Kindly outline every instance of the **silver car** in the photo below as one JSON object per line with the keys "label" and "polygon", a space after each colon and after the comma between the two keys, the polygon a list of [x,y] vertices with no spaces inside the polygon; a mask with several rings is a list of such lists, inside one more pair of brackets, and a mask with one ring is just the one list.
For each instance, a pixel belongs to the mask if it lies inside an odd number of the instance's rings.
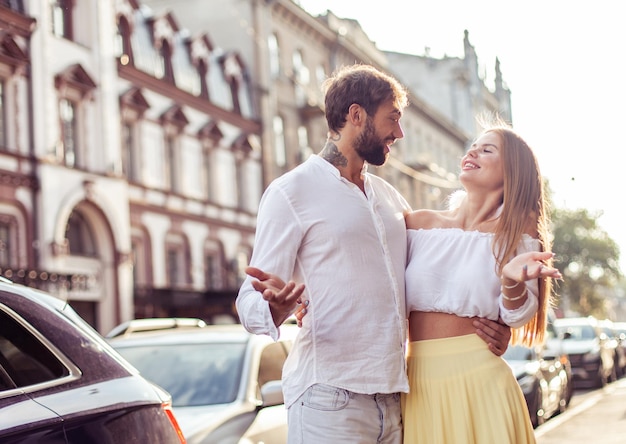
{"label": "silver car", "polygon": [[276,343],[269,337],[250,334],[240,325],[204,325],[203,321],[162,319],[136,321],[109,334],[109,343],[147,378],[172,394],[173,410],[188,444],[204,443],[219,444],[251,443],[284,444],[287,440],[287,415],[283,399],[281,383],[282,368],[298,328],[292,325],[281,326],[281,339]]}

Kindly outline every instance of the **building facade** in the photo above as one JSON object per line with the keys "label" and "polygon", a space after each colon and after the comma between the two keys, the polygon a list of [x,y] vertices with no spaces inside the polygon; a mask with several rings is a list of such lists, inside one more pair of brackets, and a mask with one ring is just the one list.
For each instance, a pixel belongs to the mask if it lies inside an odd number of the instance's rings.
{"label": "building facade", "polygon": [[[427,72],[413,67],[424,61],[420,57],[380,52],[354,19],[336,17],[332,12],[314,18],[292,0],[32,0],[0,0],[0,272],[15,281],[39,287],[69,301],[101,333],[133,317],[194,316],[216,323],[222,316],[234,316],[234,300],[252,249],[258,203],[267,184],[325,146],[327,133],[321,84],[333,71],[344,64],[369,63],[398,77],[410,90],[410,103],[403,118],[404,138],[395,143],[387,165],[369,170],[395,185],[414,208],[442,208],[447,195],[458,187],[458,162],[475,130],[468,117],[483,109],[510,110],[510,95],[502,83],[492,94],[483,84],[471,59],[476,56],[466,34],[466,58],[453,61],[425,61],[454,67]],[[437,102],[419,87],[426,83],[457,91]]]}
{"label": "building facade", "polygon": [[262,170],[260,146],[261,125],[250,99],[247,68],[237,51],[215,50],[208,33],[190,35],[173,14],[155,15],[134,0],[5,1],[0,4],[0,28],[3,36],[0,63],[2,145],[0,149],[0,238],[2,274],[10,279],[47,290],[71,302],[83,317],[102,333],[132,317],[161,316],[199,316],[209,320],[215,315],[234,314],[233,298],[240,281],[241,267],[250,253],[246,240],[254,231],[256,207],[262,190]]}

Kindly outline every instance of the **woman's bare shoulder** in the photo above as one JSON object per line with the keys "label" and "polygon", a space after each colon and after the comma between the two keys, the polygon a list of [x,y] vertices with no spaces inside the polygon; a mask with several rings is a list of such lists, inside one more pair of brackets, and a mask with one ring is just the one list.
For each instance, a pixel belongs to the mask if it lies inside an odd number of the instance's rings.
{"label": "woman's bare shoulder", "polygon": [[450,217],[450,211],[433,210],[425,209],[416,210],[408,214],[405,219],[406,221],[406,227],[409,229],[428,229],[445,227]]}

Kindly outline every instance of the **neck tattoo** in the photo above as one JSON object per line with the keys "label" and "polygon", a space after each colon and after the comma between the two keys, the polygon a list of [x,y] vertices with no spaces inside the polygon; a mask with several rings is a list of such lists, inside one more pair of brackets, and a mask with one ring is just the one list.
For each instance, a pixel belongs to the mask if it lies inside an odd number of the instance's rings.
{"label": "neck tattoo", "polygon": [[320,156],[333,165],[337,167],[347,167],[348,162],[344,155],[339,151],[337,147],[334,143],[329,141],[324,148],[320,154]]}

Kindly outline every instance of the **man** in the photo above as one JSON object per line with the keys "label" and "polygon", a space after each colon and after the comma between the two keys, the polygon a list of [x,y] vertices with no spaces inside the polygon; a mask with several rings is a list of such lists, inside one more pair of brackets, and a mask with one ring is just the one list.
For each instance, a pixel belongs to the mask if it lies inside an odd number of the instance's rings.
{"label": "man", "polygon": [[[411,209],[406,201],[390,184],[366,171],[367,164],[384,165],[394,141],[404,136],[399,120],[408,102],[406,89],[396,80],[366,64],[343,67],[325,82],[325,110],[330,135],[322,151],[272,183],[264,193],[259,209],[254,250],[248,276],[241,288],[237,300],[237,308],[242,324],[250,331],[278,338],[278,328],[294,310],[301,298],[310,302],[298,336],[283,370],[283,387],[289,422],[289,443],[400,443],[402,439],[400,392],[409,392],[405,365],[406,319],[404,284],[407,244],[404,214]],[[479,331],[501,347],[508,342],[507,330],[492,323]],[[291,280],[285,287],[280,278]]]}

